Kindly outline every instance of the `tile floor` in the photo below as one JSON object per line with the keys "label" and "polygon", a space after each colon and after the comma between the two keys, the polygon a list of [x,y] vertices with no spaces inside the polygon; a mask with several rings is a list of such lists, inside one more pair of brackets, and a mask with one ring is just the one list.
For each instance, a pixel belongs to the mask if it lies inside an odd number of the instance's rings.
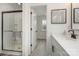
{"label": "tile floor", "polygon": [[46,47],[46,40],[42,39],[38,39],[37,42],[37,46],[35,50],[33,51],[31,56],[47,56]]}

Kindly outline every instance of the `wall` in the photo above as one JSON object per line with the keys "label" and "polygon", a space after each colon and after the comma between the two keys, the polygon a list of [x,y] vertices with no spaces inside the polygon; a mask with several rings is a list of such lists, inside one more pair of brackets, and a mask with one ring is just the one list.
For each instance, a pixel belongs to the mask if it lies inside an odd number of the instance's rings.
{"label": "wall", "polygon": [[43,31],[42,28],[42,20],[45,19],[46,21],[46,16],[44,15],[37,15],[37,39],[46,39],[46,31]]}
{"label": "wall", "polygon": [[22,43],[23,41],[22,47],[23,51],[23,55],[27,55],[26,56],[30,54],[31,50],[30,51],[31,46],[30,48],[31,39],[30,34],[31,33],[30,28],[31,24],[30,23],[30,4],[28,4],[24,3],[23,6],[23,13],[22,17],[23,15],[22,21],[23,19],[22,24],[22,32],[23,30],[22,37]]}
{"label": "wall", "polygon": [[[22,7],[15,3],[16,4],[12,3],[13,4],[9,3],[0,3],[0,24],[3,24],[1,23],[2,19],[1,16],[2,18],[2,13],[1,15],[2,11],[6,11],[17,10],[21,10],[22,8]],[[0,51],[1,53],[2,45],[2,41],[1,34],[2,30],[1,32],[2,27],[1,29],[2,25],[0,25]]]}
{"label": "wall", "polygon": [[[51,46],[51,41],[50,36],[53,32],[53,34],[56,33],[61,34],[65,32],[63,31],[67,31],[67,30],[70,26],[70,22],[71,18],[70,15],[71,17],[70,11],[71,13],[70,4],[60,3],[55,3],[51,4],[47,4],[47,49],[49,56],[52,50],[50,49],[52,49]],[[67,9],[67,23],[65,24],[51,24],[51,10],[53,9]]]}

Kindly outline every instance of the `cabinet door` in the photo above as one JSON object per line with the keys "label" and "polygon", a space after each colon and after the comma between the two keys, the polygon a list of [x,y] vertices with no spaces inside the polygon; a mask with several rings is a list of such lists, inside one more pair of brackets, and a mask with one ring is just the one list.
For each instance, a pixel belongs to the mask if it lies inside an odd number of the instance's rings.
{"label": "cabinet door", "polygon": [[64,47],[60,47],[62,46],[52,37],[52,42],[53,50],[52,55],[55,56],[69,56],[69,54],[62,48]]}

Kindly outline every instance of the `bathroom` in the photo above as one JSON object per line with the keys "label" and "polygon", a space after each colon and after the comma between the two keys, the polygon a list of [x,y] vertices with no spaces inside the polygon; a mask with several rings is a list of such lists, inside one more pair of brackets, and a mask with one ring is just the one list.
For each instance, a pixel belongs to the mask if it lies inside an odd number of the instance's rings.
{"label": "bathroom", "polygon": [[[0,52],[2,55],[6,55],[13,56],[11,55],[20,56],[79,56],[79,47],[78,49],[79,43],[78,45],[79,39],[78,41],[79,35],[79,23],[78,25],[79,21],[78,19],[79,15],[79,3],[36,3],[38,4],[34,3],[3,3],[1,4],[0,2],[0,24],[3,24],[1,25],[0,25],[1,29],[0,30]],[[39,45],[39,41],[37,42],[38,38],[40,40],[45,40],[45,44],[43,45]],[[40,47],[42,48],[38,48],[37,51],[33,51],[37,48],[35,47]],[[45,21],[41,21],[41,25],[39,20],[43,20]],[[43,26],[44,24],[44,27],[43,28],[39,26]],[[7,32],[10,31],[10,33]],[[41,28],[41,33],[40,31]]]}

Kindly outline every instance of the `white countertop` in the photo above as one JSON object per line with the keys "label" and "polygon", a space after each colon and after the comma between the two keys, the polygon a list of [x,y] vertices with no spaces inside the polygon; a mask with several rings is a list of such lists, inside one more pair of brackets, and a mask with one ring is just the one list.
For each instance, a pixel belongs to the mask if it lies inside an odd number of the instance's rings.
{"label": "white countertop", "polygon": [[79,39],[73,39],[69,38],[65,35],[61,34],[62,35],[58,34],[52,34],[52,35],[56,40],[63,48],[70,56],[79,56]]}

